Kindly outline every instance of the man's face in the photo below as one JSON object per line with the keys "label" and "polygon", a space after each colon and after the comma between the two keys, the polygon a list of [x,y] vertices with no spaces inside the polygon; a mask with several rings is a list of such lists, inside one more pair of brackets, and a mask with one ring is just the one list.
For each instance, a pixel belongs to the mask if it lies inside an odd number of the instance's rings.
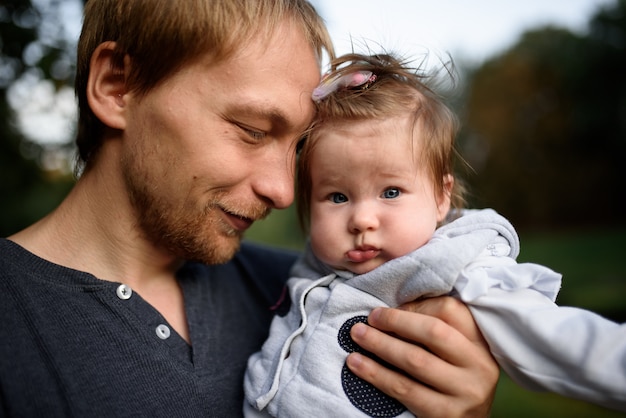
{"label": "man's face", "polygon": [[213,63],[209,57],[186,66],[143,97],[129,102],[127,124],[123,134],[122,169],[141,233],[148,239],[180,258],[198,260],[212,264],[225,262],[233,256],[245,231],[253,222],[266,216],[271,208],[285,208],[292,203],[295,147],[299,135],[309,124],[315,112],[310,93],[319,81],[319,69],[313,50],[299,29],[292,24],[279,25],[270,38],[257,37],[225,61]]}

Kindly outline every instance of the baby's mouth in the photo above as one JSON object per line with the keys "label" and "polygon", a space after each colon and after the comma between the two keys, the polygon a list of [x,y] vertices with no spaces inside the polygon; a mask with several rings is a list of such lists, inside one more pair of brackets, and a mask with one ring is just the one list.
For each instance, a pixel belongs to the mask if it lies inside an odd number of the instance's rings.
{"label": "baby's mouth", "polygon": [[347,251],[346,256],[348,260],[355,263],[359,263],[371,260],[380,254],[380,249],[374,247],[368,246],[361,246],[355,249]]}

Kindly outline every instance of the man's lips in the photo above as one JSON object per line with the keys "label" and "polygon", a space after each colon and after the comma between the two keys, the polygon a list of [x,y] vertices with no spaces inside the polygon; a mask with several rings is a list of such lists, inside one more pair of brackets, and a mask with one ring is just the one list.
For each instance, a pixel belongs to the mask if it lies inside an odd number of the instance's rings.
{"label": "man's lips", "polygon": [[372,247],[361,247],[356,249],[347,251],[346,256],[349,261],[357,263],[368,261],[374,258],[380,254],[380,249]]}
{"label": "man's lips", "polygon": [[248,229],[252,225],[255,220],[254,219],[241,216],[232,213],[222,209],[222,210],[225,215],[226,220],[234,229],[242,232]]}

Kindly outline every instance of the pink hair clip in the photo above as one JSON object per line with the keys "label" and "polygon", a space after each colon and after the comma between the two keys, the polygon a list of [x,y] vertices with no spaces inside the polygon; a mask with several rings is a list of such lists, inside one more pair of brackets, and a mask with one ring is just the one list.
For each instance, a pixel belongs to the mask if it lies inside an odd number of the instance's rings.
{"label": "pink hair clip", "polygon": [[362,86],[374,82],[377,76],[370,71],[358,71],[342,75],[337,75],[333,77],[325,76],[317,87],[313,90],[312,99],[316,102],[318,102],[325,98],[332,93],[342,88],[348,88]]}

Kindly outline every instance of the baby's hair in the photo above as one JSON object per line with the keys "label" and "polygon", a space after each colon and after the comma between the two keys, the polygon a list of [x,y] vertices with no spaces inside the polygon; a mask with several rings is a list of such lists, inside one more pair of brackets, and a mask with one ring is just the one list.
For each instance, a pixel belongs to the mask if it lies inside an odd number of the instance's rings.
{"label": "baby's hair", "polygon": [[[407,115],[413,118],[413,124],[421,123],[420,148],[421,161],[425,163],[435,185],[435,192],[444,190],[444,176],[453,174],[454,160],[457,155],[453,145],[458,129],[458,119],[441,97],[430,85],[436,81],[435,73],[427,73],[422,67],[412,68],[408,62],[390,53],[367,55],[352,53],[337,58],[331,62],[329,72],[313,95],[317,105],[317,116],[304,137],[298,157],[297,202],[299,220],[303,229],[307,232],[310,213],[311,178],[310,173],[310,155],[318,139],[326,130],[343,123],[382,119],[398,116]],[[450,198],[453,210],[461,209],[465,204],[465,190],[459,180],[455,179]],[[447,74],[453,78],[452,68],[444,63]]]}

